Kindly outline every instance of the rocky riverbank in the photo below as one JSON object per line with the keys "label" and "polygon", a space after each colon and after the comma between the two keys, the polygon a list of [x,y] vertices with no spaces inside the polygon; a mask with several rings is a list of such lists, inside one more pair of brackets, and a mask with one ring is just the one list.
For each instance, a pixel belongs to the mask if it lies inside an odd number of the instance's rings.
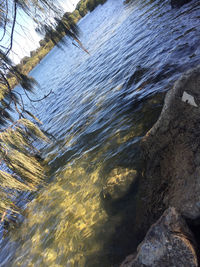
{"label": "rocky riverbank", "polygon": [[[200,65],[184,74],[174,85],[174,87],[167,93],[162,111],[158,120],[152,128],[143,139],[141,143],[141,149],[145,165],[144,170],[140,179],[139,192],[137,199],[136,224],[136,232],[147,231],[153,223],[144,240],[138,247],[137,253],[128,257],[121,266],[198,266],[198,231],[200,228],[199,220],[200,216],[200,113]],[[195,230],[194,235],[191,233]]]}
{"label": "rocky riverbank", "polygon": [[168,267],[172,266],[181,267],[187,266],[194,267],[198,267],[198,262],[196,250],[196,245],[193,234],[188,227],[185,221],[175,208],[168,208],[161,217],[156,223],[152,225],[145,238],[143,242],[139,245],[137,253],[128,257],[122,264],[121,267],[130,267],[128,266],[137,267],[145,266],[164,267]]}

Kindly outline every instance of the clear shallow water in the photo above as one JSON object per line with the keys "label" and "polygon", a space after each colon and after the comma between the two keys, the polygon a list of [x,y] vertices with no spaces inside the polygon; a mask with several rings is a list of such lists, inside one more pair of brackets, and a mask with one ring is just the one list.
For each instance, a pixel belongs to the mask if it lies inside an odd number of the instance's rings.
{"label": "clear shallow water", "polygon": [[40,84],[40,88],[31,97],[35,99],[40,98],[52,89],[54,93],[41,102],[35,103],[33,107],[27,100],[26,105],[44,124],[43,129],[55,138],[41,149],[48,166],[49,183],[41,189],[37,197],[30,203],[25,211],[25,220],[23,224],[1,243],[2,251],[0,255],[2,266],[116,266],[123,260],[124,256],[131,252],[137,240],[132,231],[134,223],[134,198],[138,188],[133,188],[124,199],[112,206],[106,206],[101,197],[101,192],[111,171],[116,168],[127,168],[131,170],[138,167],[137,144],[141,138],[152,125],[158,117],[161,107],[163,93],[170,89],[174,81],[179,77],[181,73],[198,64],[200,59],[199,32],[200,5],[197,0],[179,9],[172,9],[167,1],[134,1],[128,5],[123,5],[122,1],[116,0],[109,0],[105,5],[100,6],[82,20],[79,25],[82,31],[81,41],[90,52],[90,56],[72,45],[70,41],[68,46],[62,50],[55,48],[49,54],[31,73]]}

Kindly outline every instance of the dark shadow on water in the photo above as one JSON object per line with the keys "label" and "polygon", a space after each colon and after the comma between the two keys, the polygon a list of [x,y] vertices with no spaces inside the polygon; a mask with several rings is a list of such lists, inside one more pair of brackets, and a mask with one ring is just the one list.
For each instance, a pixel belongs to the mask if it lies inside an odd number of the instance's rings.
{"label": "dark shadow on water", "polygon": [[102,262],[102,255],[92,255],[87,258],[86,266],[94,266],[94,259],[96,262],[96,266],[101,266],[105,267],[110,266],[119,266],[126,256],[135,251],[138,245],[144,237],[145,233],[141,232],[136,232],[134,228],[135,223],[136,211],[136,200],[139,182],[140,179],[138,175],[137,181],[130,187],[130,189],[124,197],[116,201],[111,201],[108,199],[104,200],[103,196],[101,198],[103,207],[106,211],[109,217],[109,221],[116,220],[116,216],[121,218],[120,223],[114,230],[112,235],[108,238],[104,244],[102,251],[103,256],[107,259],[105,263]]}

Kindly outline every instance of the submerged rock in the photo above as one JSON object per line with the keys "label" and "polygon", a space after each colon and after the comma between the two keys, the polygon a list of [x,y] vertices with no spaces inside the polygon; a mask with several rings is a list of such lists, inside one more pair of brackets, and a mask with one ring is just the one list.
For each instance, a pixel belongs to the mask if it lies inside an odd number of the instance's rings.
{"label": "submerged rock", "polygon": [[182,267],[198,267],[197,257],[194,246],[194,241],[193,236],[186,224],[184,220],[178,212],[173,208],[168,208],[164,213],[158,221],[151,227],[146,236],[143,242],[139,245],[138,250],[136,255],[129,255],[121,265],[121,267],[140,267],[144,266],[159,267],[167,267],[171,266]]}
{"label": "submerged rock", "polygon": [[117,200],[123,197],[128,191],[131,185],[135,182],[137,174],[137,171],[135,170],[131,170],[127,168],[114,168],[110,173],[105,186],[104,186],[102,191],[103,197],[106,200],[110,200],[112,201]]}
{"label": "submerged rock", "polygon": [[127,4],[133,0],[124,0],[123,4]]}
{"label": "submerged rock", "polygon": [[192,0],[171,0],[171,5],[173,8],[180,7],[185,4],[190,2]]}
{"label": "submerged rock", "polygon": [[[166,94],[165,103],[160,116],[158,120],[151,130],[147,134],[143,140],[142,147],[146,164],[144,174],[144,188],[146,184],[145,192],[148,196],[148,205],[149,207],[159,199],[161,208],[172,206],[176,207],[179,212],[186,217],[194,220],[200,216],[200,129],[200,66],[186,73],[177,81],[172,89]],[[158,205],[152,209],[157,213]]]}

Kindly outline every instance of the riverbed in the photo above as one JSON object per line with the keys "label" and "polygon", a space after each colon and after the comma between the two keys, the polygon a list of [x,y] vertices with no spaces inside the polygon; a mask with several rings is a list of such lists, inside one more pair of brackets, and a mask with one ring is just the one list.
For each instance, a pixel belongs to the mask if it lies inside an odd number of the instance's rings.
{"label": "riverbed", "polygon": [[199,31],[200,5],[199,1],[193,1],[179,9],[172,9],[169,1],[161,1],[135,0],[126,5],[120,0],[108,0],[103,6],[99,6],[79,22],[81,33],[81,40],[89,55],[76,47],[68,40],[68,45],[60,49],[55,47],[30,74],[41,84],[30,97],[37,100],[52,90],[48,98],[36,103],[31,103],[25,98],[25,106],[44,123],[42,127],[52,141],[40,147],[46,163],[48,176],[46,183],[26,207],[24,213],[24,221],[1,242],[0,266],[93,266],[97,267],[116,266],[131,252],[139,240],[131,230],[134,224],[135,214],[135,197],[137,193],[137,185],[129,191],[125,197],[113,205],[106,206],[102,199],[102,190],[112,170],[118,168],[137,169],[140,164],[138,157],[138,145],[141,139],[152,126],[158,117],[162,107],[164,94],[171,88],[174,82],[182,73],[198,64],[200,59]]}

